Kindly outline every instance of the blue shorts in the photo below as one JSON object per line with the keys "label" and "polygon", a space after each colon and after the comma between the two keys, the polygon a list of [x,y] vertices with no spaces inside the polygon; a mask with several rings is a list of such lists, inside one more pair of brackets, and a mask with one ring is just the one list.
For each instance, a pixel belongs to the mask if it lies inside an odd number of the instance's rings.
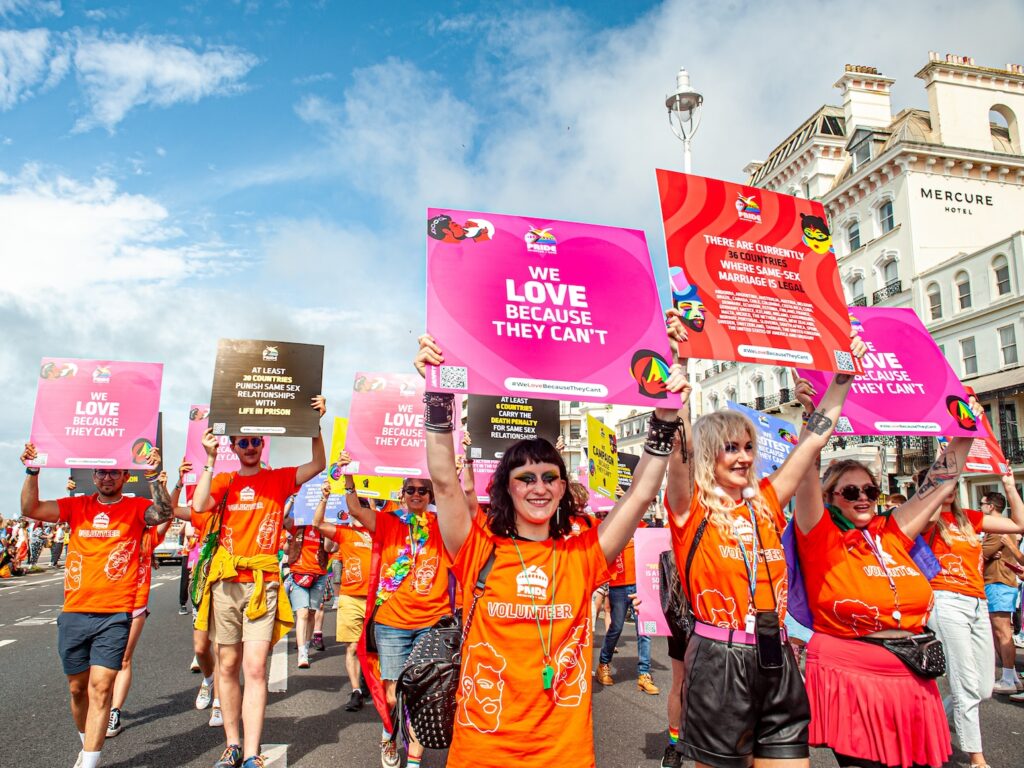
{"label": "blue shorts", "polygon": [[318,576],[309,588],[304,588],[295,583],[293,576],[289,575],[286,581],[285,586],[293,612],[303,609],[310,610],[318,610],[321,605],[328,581],[328,575]]}
{"label": "blue shorts", "polygon": [[382,680],[397,680],[409,656],[416,641],[429,627],[417,629],[407,629],[395,628],[376,623],[374,627]]}
{"label": "blue shorts", "polygon": [[111,613],[86,613],[62,612],[57,620],[58,632],[58,650],[65,675],[75,675],[87,671],[92,665],[120,671],[128,640],[132,619],[130,612]]}
{"label": "blue shorts", "polygon": [[985,591],[988,604],[988,609],[989,613],[995,613],[1000,612],[1011,613],[1016,609],[1017,588],[999,583],[994,583],[985,585]]}

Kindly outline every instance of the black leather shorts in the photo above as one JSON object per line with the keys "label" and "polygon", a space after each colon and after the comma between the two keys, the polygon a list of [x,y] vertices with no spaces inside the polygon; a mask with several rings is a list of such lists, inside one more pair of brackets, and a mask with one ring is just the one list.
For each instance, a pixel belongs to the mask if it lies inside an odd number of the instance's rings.
{"label": "black leather shorts", "polygon": [[674,632],[667,637],[668,654],[671,659],[682,662],[685,661],[686,640],[678,637]]}
{"label": "black leather shorts", "polygon": [[687,758],[718,768],[744,768],[752,764],[754,757],[768,759],[799,759],[809,757],[808,732],[810,717],[809,703],[797,663],[787,643],[784,644],[784,667],[775,671],[763,671],[758,668],[755,647],[712,640],[693,634],[687,646],[685,660],[686,675],[682,699],[682,734],[676,749]]}

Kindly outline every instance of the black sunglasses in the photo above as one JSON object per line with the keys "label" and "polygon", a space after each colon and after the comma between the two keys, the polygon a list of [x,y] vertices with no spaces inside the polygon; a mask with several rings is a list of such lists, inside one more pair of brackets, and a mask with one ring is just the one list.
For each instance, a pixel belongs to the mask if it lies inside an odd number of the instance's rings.
{"label": "black sunglasses", "polygon": [[862,493],[870,501],[874,501],[879,498],[881,491],[877,485],[871,484],[861,487],[854,485],[848,485],[834,491],[850,502],[859,500]]}
{"label": "black sunglasses", "polygon": [[429,495],[430,489],[426,487],[419,487],[407,486],[403,488],[403,492],[408,495]]}
{"label": "black sunglasses", "polygon": [[253,437],[251,438],[242,438],[236,441],[236,445],[240,448],[244,450],[248,449],[250,446],[254,448],[262,447],[263,443],[263,437]]}

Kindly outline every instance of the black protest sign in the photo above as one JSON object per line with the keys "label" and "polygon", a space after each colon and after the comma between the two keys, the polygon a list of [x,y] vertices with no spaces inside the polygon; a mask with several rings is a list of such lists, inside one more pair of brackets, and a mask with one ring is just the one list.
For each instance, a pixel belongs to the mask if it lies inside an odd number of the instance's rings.
{"label": "black protest sign", "polygon": [[634,473],[639,462],[639,456],[628,453],[618,452],[618,487],[623,492],[628,491],[632,483]]}
{"label": "black protest sign", "polygon": [[269,435],[293,437],[313,437],[319,433],[319,415],[310,405],[311,398],[321,394],[324,346],[262,340],[238,340],[220,339],[218,349],[210,403],[209,424],[216,435]]}
{"label": "black protest sign", "polygon": [[507,396],[498,397],[472,394],[469,397],[467,426],[472,442],[469,456],[474,459],[499,460],[510,444],[518,440],[543,438],[555,444],[559,433],[559,401]]}

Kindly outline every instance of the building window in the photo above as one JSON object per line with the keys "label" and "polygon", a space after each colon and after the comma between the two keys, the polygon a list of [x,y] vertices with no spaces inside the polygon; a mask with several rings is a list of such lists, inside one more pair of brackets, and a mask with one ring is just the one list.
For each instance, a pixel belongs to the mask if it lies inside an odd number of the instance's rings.
{"label": "building window", "polygon": [[759,377],[760,378],[755,379],[754,382],[755,397],[763,398],[765,395],[765,386],[764,379]]}
{"label": "building window", "polygon": [[936,283],[931,283],[928,287],[926,292],[929,311],[931,320],[936,320],[942,318],[942,308],[940,286]]}
{"label": "building window", "polygon": [[1005,256],[999,255],[993,260],[993,269],[997,296],[1002,296],[1010,293],[1011,288],[1010,281],[1010,274],[1007,260]]}
{"label": "building window", "polygon": [[854,171],[858,170],[862,165],[868,162],[871,158],[871,145],[870,141],[866,140],[853,149],[853,163]]}
{"label": "building window", "polygon": [[861,241],[860,230],[858,221],[852,221],[847,228],[847,235],[850,252],[855,251],[861,247]]}
{"label": "building window", "polygon": [[978,371],[975,342],[974,338],[971,337],[960,341],[962,362],[963,366],[964,376],[969,376],[976,375]]}
{"label": "building window", "polygon": [[899,276],[898,263],[895,259],[891,259],[883,266],[883,277],[885,286],[889,286],[899,281]]}
{"label": "building window", "polygon": [[879,223],[883,234],[887,233],[893,229],[895,225],[894,216],[894,210],[892,201],[885,201],[879,208]]}
{"label": "building window", "polygon": [[864,278],[857,276],[850,284],[850,289],[853,300],[853,303],[864,299]]}
{"label": "building window", "polygon": [[569,404],[570,409],[578,409],[580,406],[580,401],[570,401]]}
{"label": "building window", "polygon": [[580,439],[581,431],[581,427],[580,423],[571,423],[569,430],[569,440],[576,440]]}
{"label": "building window", "polygon": [[1011,366],[1018,364],[1018,359],[1015,335],[1015,329],[1013,325],[998,328],[999,340],[1003,366]]}
{"label": "building window", "polygon": [[718,410],[719,404],[719,398],[717,394],[712,394],[709,399],[709,405],[712,412]]}
{"label": "building window", "polygon": [[726,390],[726,399],[731,401],[736,402],[736,391],[733,387]]}
{"label": "building window", "polygon": [[966,271],[960,271],[955,278],[958,305],[960,310],[970,309],[972,305],[971,294],[970,277]]}

